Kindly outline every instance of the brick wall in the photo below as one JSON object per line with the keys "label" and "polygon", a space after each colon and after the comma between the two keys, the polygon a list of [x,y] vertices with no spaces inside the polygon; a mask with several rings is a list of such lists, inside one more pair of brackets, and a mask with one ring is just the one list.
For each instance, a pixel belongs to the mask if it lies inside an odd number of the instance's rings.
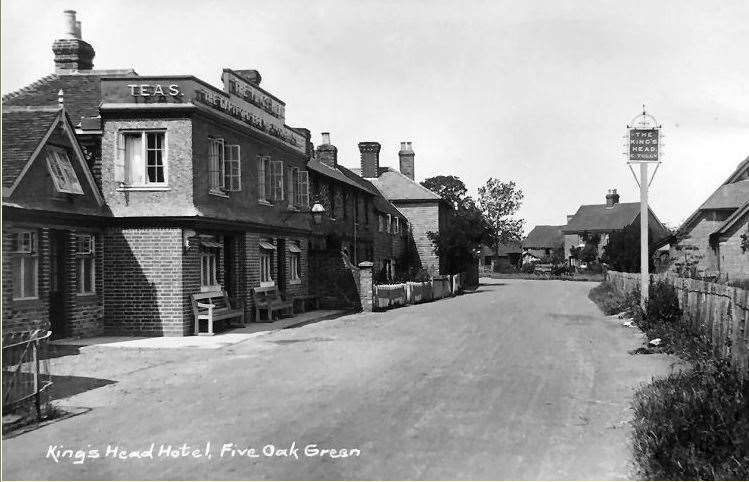
{"label": "brick wall", "polygon": [[191,317],[185,318],[190,309],[187,293],[195,292],[195,287],[199,288],[200,277],[197,249],[192,246],[183,257],[182,230],[177,228],[108,228],[104,235],[104,256],[103,291],[105,302],[105,328],[108,333],[124,334],[181,336],[188,333],[192,325]]}
{"label": "brick wall", "polygon": [[[192,125],[190,119],[156,119],[150,120],[128,119],[108,119],[104,122],[101,153],[101,182],[103,195],[108,206],[115,216],[153,216],[155,212],[160,216],[196,215],[196,211],[193,202],[192,137]],[[148,191],[118,191],[119,186],[115,179],[114,167],[117,154],[117,140],[120,131],[135,129],[166,129],[166,179],[168,183],[168,190]]]}
{"label": "brick wall", "polygon": [[[404,214],[410,223],[411,231],[418,255],[421,266],[432,274],[439,274],[441,268],[439,259],[434,252],[434,246],[427,236],[427,232],[438,232],[440,226],[441,210],[438,203],[397,203],[396,205],[400,211]],[[445,221],[441,220],[444,226]]]}
{"label": "brick wall", "polygon": [[742,240],[741,236],[749,233],[748,225],[745,221],[743,225],[733,235],[719,245],[720,267],[721,274],[727,275],[729,280],[745,280],[749,279],[749,250],[744,251],[741,246]]}
{"label": "brick wall", "polygon": [[[3,333],[33,329],[42,329],[46,330],[50,329],[49,315],[50,264],[49,259],[50,248],[49,229],[20,224],[3,224],[3,283],[2,287],[3,293],[3,312],[2,329]],[[8,253],[11,249],[12,238],[11,233],[14,228],[37,231],[38,235],[38,298],[34,300],[13,300],[13,266],[14,256]]]}

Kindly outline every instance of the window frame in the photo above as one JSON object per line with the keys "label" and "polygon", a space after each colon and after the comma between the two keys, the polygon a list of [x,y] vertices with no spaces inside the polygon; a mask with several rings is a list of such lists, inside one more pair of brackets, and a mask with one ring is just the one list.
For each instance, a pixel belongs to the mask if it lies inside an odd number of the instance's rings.
{"label": "window frame", "polygon": [[[39,300],[39,261],[38,238],[38,231],[30,230],[18,230],[9,232],[15,238],[16,248],[8,252],[13,258],[14,273],[12,279],[13,286],[12,291],[12,301]],[[33,260],[34,270],[34,292],[32,296],[25,292],[26,283],[26,259]],[[29,235],[28,249],[18,249],[18,239],[24,235]],[[16,286],[20,287],[21,296],[16,296]],[[16,281],[16,274],[20,277]]]}
{"label": "window frame", "polygon": [[[114,181],[122,183],[121,187],[125,189],[142,190],[162,190],[169,187],[169,153],[168,132],[166,128],[151,128],[143,129],[133,128],[119,129],[117,136],[117,142],[115,156],[116,161],[115,164]],[[141,138],[141,159],[143,163],[144,178],[145,182],[141,184],[135,184],[128,178],[130,169],[127,162],[125,136],[135,134],[140,134]],[[160,134],[163,136],[162,147],[162,154],[163,182],[148,182],[148,159],[147,134]],[[123,171],[118,174],[118,170]]]}
{"label": "window frame", "polygon": [[[266,287],[275,286],[275,282],[273,278],[273,250],[262,248],[264,247],[259,247],[260,269],[260,287]],[[267,277],[263,276],[267,274]],[[267,268],[266,265],[266,260],[267,262]]]}
{"label": "window frame", "polygon": [[[82,296],[93,295],[97,293],[96,288],[96,248],[95,250],[96,236],[92,233],[75,234],[76,250],[75,254],[76,258],[76,294]],[[85,280],[84,275],[89,275],[90,291],[85,291]],[[89,241],[89,246],[87,250],[82,250],[82,240],[87,238]],[[91,263],[88,273],[83,273],[87,270],[85,268],[87,260]]]}
{"label": "window frame", "polygon": [[[218,277],[218,271],[219,261],[218,263],[219,252],[218,248],[213,248],[201,246],[200,251],[200,280],[201,292],[221,290],[221,286]],[[204,261],[207,261],[208,272],[204,268]],[[206,284],[206,274],[210,278]]]}
{"label": "window frame", "polygon": [[[241,160],[241,146],[238,144],[224,144],[224,160],[223,179],[224,185],[223,189],[227,192],[238,192],[242,190],[241,173],[241,169],[242,165]],[[232,165],[236,163],[236,176],[233,172]],[[236,159],[234,156],[234,152],[236,152]]]}
{"label": "window frame", "polygon": [[221,196],[226,196],[225,190],[225,142],[223,138],[209,136],[208,149],[208,173],[209,193]]}
{"label": "window frame", "polygon": [[46,157],[47,168],[56,190],[60,193],[82,195],[84,195],[84,191],[73,166],[67,151],[61,147],[53,146],[47,146]]}

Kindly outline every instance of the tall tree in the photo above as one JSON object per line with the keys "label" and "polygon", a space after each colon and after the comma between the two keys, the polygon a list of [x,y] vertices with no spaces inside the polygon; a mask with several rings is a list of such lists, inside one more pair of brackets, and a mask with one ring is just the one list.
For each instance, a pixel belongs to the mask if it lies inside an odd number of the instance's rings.
{"label": "tall tree", "polygon": [[520,208],[524,195],[522,191],[516,185],[514,181],[505,182],[495,178],[489,178],[484,185],[478,189],[479,197],[478,204],[492,231],[492,243],[495,247],[500,244],[519,241],[521,239],[524,220],[512,217]]}
{"label": "tall tree", "polygon": [[426,234],[434,245],[435,254],[446,260],[446,266],[447,272],[453,274],[468,271],[475,262],[476,251],[484,244],[490,244],[491,228],[483,214],[471,198],[467,196],[457,208],[449,213],[448,221],[438,233],[430,232]]}
{"label": "tall tree", "polygon": [[[606,246],[604,246],[601,261],[609,264],[611,268],[617,271],[630,272],[640,272],[640,224],[639,219],[620,231],[610,233]],[[653,267],[652,255],[658,240],[654,238],[653,230],[649,229],[649,266],[651,270]]]}
{"label": "tall tree", "polygon": [[449,176],[440,175],[428,178],[421,182],[421,185],[434,192],[446,200],[456,209],[462,204],[467,192],[465,184],[461,181],[459,177],[450,175]]}

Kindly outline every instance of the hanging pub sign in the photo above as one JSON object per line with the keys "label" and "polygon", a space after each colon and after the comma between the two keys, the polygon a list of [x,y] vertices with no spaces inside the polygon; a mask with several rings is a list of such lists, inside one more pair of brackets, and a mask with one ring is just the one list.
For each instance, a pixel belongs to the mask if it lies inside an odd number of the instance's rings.
{"label": "hanging pub sign", "polygon": [[629,130],[629,147],[628,158],[630,162],[659,162],[659,129],[655,128],[643,129],[638,129],[634,128]]}

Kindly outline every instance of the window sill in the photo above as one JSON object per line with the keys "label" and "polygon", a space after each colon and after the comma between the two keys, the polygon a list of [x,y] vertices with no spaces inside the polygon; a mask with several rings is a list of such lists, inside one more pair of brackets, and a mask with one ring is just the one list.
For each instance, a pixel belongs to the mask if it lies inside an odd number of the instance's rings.
{"label": "window sill", "polygon": [[39,299],[38,295],[37,297],[33,297],[13,298],[12,301],[14,302],[21,302],[34,301],[38,301]]}
{"label": "window sill", "polygon": [[168,186],[126,186],[122,187],[116,187],[116,191],[120,192],[139,191],[169,191],[172,189]]}
{"label": "window sill", "polygon": [[210,189],[208,194],[218,197],[225,198],[229,199],[229,194],[219,189]]}
{"label": "window sill", "polygon": [[275,286],[275,282],[273,281],[265,281],[267,282],[261,281],[260,283],[260,287],[273,287]]}
{"label": "window sill", "polygon": [[76,296],[79,297],[83,298],[84,297],[96,297],[98,293],[94,292],[86,292],[84,293],[76,293]]}
{"label": "window sill", "polygon": [[296,278],[298,279],[293,279],[289,280],[289,285],[300,285],[302,282],[300,278]]}

